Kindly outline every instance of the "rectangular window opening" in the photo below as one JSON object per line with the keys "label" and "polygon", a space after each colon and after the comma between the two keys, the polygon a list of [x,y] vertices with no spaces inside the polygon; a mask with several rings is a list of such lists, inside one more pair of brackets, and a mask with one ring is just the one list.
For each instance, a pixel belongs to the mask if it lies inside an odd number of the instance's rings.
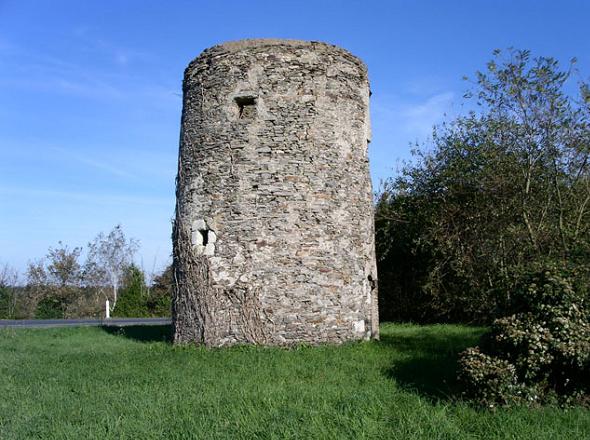
{"label": "rectangular window opening", "polygon": [[236,97],[235,101],[238,107],[238,119],[253,119],[256,115],[256,98],[251,96],[245,96],[241,97]]}

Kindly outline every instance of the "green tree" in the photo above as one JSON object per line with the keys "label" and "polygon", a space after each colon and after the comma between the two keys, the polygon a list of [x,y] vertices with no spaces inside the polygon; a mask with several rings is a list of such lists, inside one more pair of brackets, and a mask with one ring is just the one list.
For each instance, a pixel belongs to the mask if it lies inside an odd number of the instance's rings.
{"label": "green tree", "polygon": [[116,307],[119,296],[119,290],[124,276],[127,270],[132,264],[134,255],[139,247],[139,242],[133,238],[127,239],[124,233],[121,225],[116,225],[108,234],[100,233],[96,236],[94,240],[88,244],[88,256],[85,264],[84,271],[87,284],[93,287],[103,286],[110,287],[111,293],[110,297],[111,309],[113,312]]}
{"label": "green tree", "polygon": [[171,303],[173,283],[173,268],[170,264],[160,275],[156,276],[149,290],[149,297],[147,302],[147,306],[150,316],[159,317],[169,317],[171,314]]}
{"label": "green tree", "polygon": [[65,318],[68,314],[68,307],[76,301],[82,293],[81,285],[82,275],[79,259],[82,250],[79,246],[72,249],[60,242],[56,248],[49,248],[46,258],[34,262],[30,262],[27,270],[28,288],[33,294],[36,305],[35,318]]}
{"label": "green tree", "polygon": [[60,288],[71,287],[79,287],[81,280],[81,268],[79,260],[82,248],[76,247],[70,250],[68,246],[63,244],[60,240],[57,248],[49,248],[47,256],[48,263],[47,268],[48,282]]}
{"label": "green tree", "polygon": [[580,95],[572,96],[566,92],[573,70],[573,62],[567,70],[560,69],[557,61],[548,57],[531,58],[529,51],[510,50],[506,58],[498,50],[484,73],[478,71],[473,90],[466,97],[475,101],[480,109],[435,128],[431,142],[416,152],[416,160],[404,169],[400,176],[385,183],[378,200],[376,215],[376,233],[380,282],[379,291],[382,316],[394,319],[409,317],[418,320],[464,320],[487,321],[505,312],[512,287],[511,271],[544,261],[551,261],[566,265],[587,268],[590,258],[590,100],[587,86],[582,83]]}
{"label": "green tree", "polygon": [[18,272],[8,264],[0,265],[0,319],[15,319],[18,311],[17,292]]}
{"label": "green tree", "polygon": [[147,304],[149,298],[144,273],[135,265],[127,266],[123,279],[123,287],[120,292],[118,301],[113,311],[113,316],[126,317],[142,317],[149,316]]}

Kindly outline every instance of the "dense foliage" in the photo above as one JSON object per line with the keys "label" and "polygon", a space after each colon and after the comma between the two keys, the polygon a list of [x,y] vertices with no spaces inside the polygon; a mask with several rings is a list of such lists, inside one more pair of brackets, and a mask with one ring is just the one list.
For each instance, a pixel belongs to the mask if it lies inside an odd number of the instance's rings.
{"label": "dense foliage", "polygon": [[6,263],[4,264],[0,264],[0,319],[15,319],[19,312],[17,297],[17,290],[16,286],[18,279],[18,272]]}
{"label": "dense foliage", "polygon": [[5,286],[0,286],[0,319],[15,319],[16,313],[17,315],[15,296],[14,291],[11,287]]}
{"label": "dense foliage", "polygon": [[150,287],[146,285],[145,276],[144,272],[135,265],[132,265],[127,268],[123,278],[122,288],[119,295],[119,299],[113,312],[113,316],[126,317],[170,317],[171,309],[172,267],[168,266],[163,273],[155,277]]}
{"label": "dense foliage", "polygon": [[60,242],[57,247],[49,249],[45,259],[40,260],[30,263],[27,271],[28,285],[28,290],[35,305],[34,316],[39,319],[61,319],[75,316],[78,303],[77,299],[84,296],[83,281],[83,274],[79,259],[82,249],[78,247],[72,249]]}
{"label": "dense foliage", "polygon": [[491,332],[483,338],[479,347],[470,348],[460,356],[460,377],[465,386],[467,396],[487,406],[501,405],[513,403],[573,402],[587,400],[590,389],[590,310],[585,298],[586,292],[577,291],[571,280],[572,274],[554,267],[523,275],[516,284],[510,296],[510,308],[515,312],[509,316],[494,321]]}
{"label": "dense foliage", "polygon": [[590,94],[583,84],[580,95],[574,97],[567,93],[572,70],[563,71],[553,58],[531,58],[528,51],[511,51],[506,59],[498,52],[485,73],[479,72],[473,90],[467,97],[475,100],[480,109],[435,128],[431,143],[416,152],[416,161],[408,165],[399,176],[386,182],[377,200],[376,227],[381,318],[387,320],[490,322],[493,318],[510,314],[508,293],[513,286],[512,272],[526,272],[531,265],[552,262],[587,268],[590,258]]}
{"label": "dense foliage", "polygon": [[143,317],[148,315],[147,305],[148,291],[145,281],[144,273],[135,265],[131,265],[125,270],[123,282],[123,289],[121,289],[119,299],[113,311],[113,316],[128,317]]}
{"label": "dense foliage", "polygon": [[63,297],[59,297],[54,295],[46,295],[38,302],[36,307],[35,314],[35,319],[62,319],[66,318],[66,314],[67,304],[64,300]]}
{"label": "dense foliage", "polygon": [[150,316],[157,317],[169,317],[171,314],[171,303],[173,283],[173,272],[172,265],[169,265],[162,273],[154,278],[147,301],[147,309]]}
{"label": "dense foliage", "polygon": [[498,52],[485,73],[478,72],[474,90],[466,96],[475,99],[480,109],[434,129],[431,144],[416,152],[417,160],[406,167],[399,177],[387,181],[377,201],[376,226],[381,317],[390,320],[492,322],[491,330],[478,347],[469,349],[461,355],[459,372],[467,396],[489,406],[517,403],[576,402],[588,400],[590,368],[589,277],[590,265],[590,91],[584,83],[577,97],[568,93],[573,64],[564,72],[553,58],[531,58],[528,51],[511,51],[506,59]]}

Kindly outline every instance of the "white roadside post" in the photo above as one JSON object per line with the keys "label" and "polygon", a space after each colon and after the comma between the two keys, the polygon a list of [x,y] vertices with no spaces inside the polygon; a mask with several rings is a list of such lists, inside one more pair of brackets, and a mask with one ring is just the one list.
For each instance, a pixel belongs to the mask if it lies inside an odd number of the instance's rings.
{"label": "white roadside post", "polygon": [[110,319],[110,303],[108,299],[106,299],[105,306],[105,315],[106,319]]}

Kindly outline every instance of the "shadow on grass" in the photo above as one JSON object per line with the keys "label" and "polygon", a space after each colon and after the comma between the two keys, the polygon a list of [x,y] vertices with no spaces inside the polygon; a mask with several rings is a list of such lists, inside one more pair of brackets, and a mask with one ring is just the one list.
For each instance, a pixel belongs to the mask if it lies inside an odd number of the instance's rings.
{"label": "shadow on grass", "polygon": [[171,343],[172,339],[172,330],[171,325],[148,325],[146,326],[138,325],[132,326],[101,326],[102,330],[112,335],[120,336],[140,342],[162,342]]}
{"label": "shadow on grass", "polygon": [[[454,400],[459,397],[460,389],[457,380],[457,362],[458,354],[467,348],[477,344],[485,329],[467,327],[451,329],[445,326],[421,327],[417,326],[409,331],[403,329],[382,332],[379,344],[395,352],[395,361],[393,365],[385,370],[384,374],[395,381],[401,388],[420,395],[434,402]],[[109,334],[130,339],[141,342],[172,342],[172,329],[170,325],[148,326],[102,326],[102,330]]]}
{"label": "shadow on grass", "polygon": [[482,333],[482,329],[468,329],[451,333],[447,331],[437,334],[435,330],[425,329],[426,330],[405,334],[401,332],[396,334],[382,335],[380,343],[395,350],[398,355],[394,364],[385,371],[386,375],[394,380],[403,389],[420,395],[433,402],[448,401],[456,400],[460,395],[460,389],[457,379],[457,365],[458,354],[467,348],[477,344]]}

